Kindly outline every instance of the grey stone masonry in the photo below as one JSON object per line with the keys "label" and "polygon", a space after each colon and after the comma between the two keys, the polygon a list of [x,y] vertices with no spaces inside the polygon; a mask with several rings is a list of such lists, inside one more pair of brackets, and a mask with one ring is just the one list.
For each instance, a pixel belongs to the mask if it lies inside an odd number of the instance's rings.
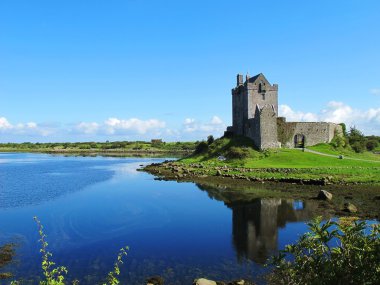
{"label": "grey stone masonry", "polygon": [[247,74],[244,82],[243,75],[237,74],[237,86],[232,89],[232,119],[233,125],[227,128],[228,131],[238,135],[242,135],[251,138],[257,148],[261,149],[276,148],[282,146],[291,148],[296,147],[303,147],[320,143],[327,143],[331,141],[335,135],[342,135],[342,126],[333,123],[319,122],[286,122],[286,118],[278,118],[278,85],[270,83],[261,72],[260,74],[250,77]]}

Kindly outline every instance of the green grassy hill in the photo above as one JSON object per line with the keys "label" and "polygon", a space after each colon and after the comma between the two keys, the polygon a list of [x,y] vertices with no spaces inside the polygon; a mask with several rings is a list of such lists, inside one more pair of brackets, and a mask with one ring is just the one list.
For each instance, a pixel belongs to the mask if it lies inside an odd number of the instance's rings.
{"label": "green grassy hill", "polygon": [[[196,166],[194,171],[203,172],[209,174],[216,172],[219,167],[239,168],[228,172],[230,174],[243,175],[249,177],[254,177],[262,179],[282,179],[286,178],[303,179],[327,179],[334,183],[380,183],[380,155],[368,152],[359,154],[347,149],[335,149],[328,144],[320,144],[309,148],[304,151],[301,149],[274,149],[262,151],[255,150],[251,140],[244,137],[238,137],[228,138],[224,137],[214,141],[213,143],[200,149],[189,157],[181,159],[179,163],[186,165],[190,168],[195,164],[203,166],[198,170]],[[219,160],[220,156],[226,157],[226,160]],[[255,171],[241,171],[246,168]],[[343,155],[343,159],[338,158],[339,155]]]}
{"label": "green grassy hill", "polygon": [[[304,152],[300,149],[274,149],[263,151],[256,151],[250,138],[240,137],[227,138],[223,137],[216,140],[208,146],[208,149],[202,152],[193,154],[192,156],[182,159],[181,162],[186,163],[203,163],[217,165],[226,165],[253,168],[303,168],[326,167],[349,167],[353,166],[372,167],[380,167],[380,155],[375,154],[368,152],[358,154],[350,150],[342,149],[337,150],[328,144],[321,144],[307,148],[326,155],[318,154],[306,151]],[[326,156],[332,155],[336,156],[343,155],[344,159],[339,159],[336,157]],[[227,157],[225,161],[221,161],[217,158],[221,156]]]}

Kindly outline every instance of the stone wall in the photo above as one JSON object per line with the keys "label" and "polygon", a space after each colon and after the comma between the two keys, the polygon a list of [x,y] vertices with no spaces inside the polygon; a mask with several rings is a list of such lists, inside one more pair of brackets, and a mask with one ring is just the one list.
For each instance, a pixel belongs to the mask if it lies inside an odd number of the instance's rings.
{"label": "stone wall", "polygon": [[329,143],[334,137],[335,133],[341,136],[342,132],[342,126],[333,123],[321,122],[286,122],[285,118],[278,118],[277,121],[278,134],[278,138],[282,146],[291,148],[295,147],[294,137],[298,134],[305,136],[305,142],[304,147],[314,145],[320,143]]}
{"label": "stone wall", "polygon": [[271,105],[265,105],[260,111],[259,118],[257,118],[260,122],[260,132],[261,142],[259,148],[262,149],[274,148],[278,147],[277,126],[277,115],[275,111],[275,107]]}
{"label": "stone wall", "polygon": [[243,135],[244,129],[243,131],[244,121],[245,106],[247,106],[247,100],[246,96],[244,96],[245,92],[244,90],[244,86],[239,86],[234,89],[232,89],[232,103],[233,111],[232,109],[233,117],[233,128],[235,133],[239,135]]}
{"label": "stone wall", "polygon": [[248,117],[252,119],[255,115],[255,109],[258,104],[261,108],[265,105],[270,105],[274,106],[276,114],[278,114],[278,84],[271,85],[268,81],[266,84],[265,90],[259,90],[259,85],[256,83],[247,83],[248,105]]}
{"label": "stone wall", "polygon": [[257,134],[260,134],[260,122],[258,119],[254,118],[248,120],[248,125],[247,132],[246,136],[252,139],[255,146],[259,149],[261,145],[261,136]]}

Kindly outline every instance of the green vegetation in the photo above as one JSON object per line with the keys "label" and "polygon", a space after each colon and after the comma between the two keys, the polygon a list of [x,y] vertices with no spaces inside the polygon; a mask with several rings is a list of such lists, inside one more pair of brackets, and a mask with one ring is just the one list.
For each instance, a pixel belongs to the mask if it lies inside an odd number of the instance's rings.
{"label": "green vegetation", "polygon": [[15,151],[20,152],[31,152],[76,153],[80,152],[81,153],[85,152],[89,153],[110,152],[133,153],[186,153],[193,152],[198,142],[163,142],[160,140],[152,140],[152,142],[137,141],[131,142],[127,141],[105,142],[87,142],[65,143],[32,143],[28,142],[22,143],[6,143],[0,144],[0,152],[11,152]]}
{"label": "green vegetation", "polygon": [[177,161],[178,166],[182,166],[195,175],[207,175],[238,176],[250,179],[258,179],[291,182],[298,182],[293,180],[315,181],[319,184],[320,180],[324,180],[328,183],[380,183],[380,155],[366,151],[358,153],[347,147],[335,147],[334,143],[330,144],[320,144],[304,150],[300,149],[288,149],[284,148],[259,151],[255,149],[252,141],[245,137],[222,137],[209,144],[205,142],[199,143],[194,153],[190,156]]}
{"label": "green vegetation", "polygon": [[[302,168],[325,167],[348,167],[352,166],[375,167],[380,166],[380,156],[371,152],[357,153],[349,149],[336,149],[330,144],[321,144],[307,148],[309,149],[333,156],[326,156],[298,149],[286,149],[286,148],[261,151],[255,150],[252,141],[245,137],[236,137],[228,138],[222,137],[206,147],[207,144],[201,142],[199,145],[205,146],[202,151],[196,152],[190,156],[182,159],[179,161],[186,164],[191,163],[199,163],[217,165],[226,165],[244,167],[267,168]],[[362,160],[340,159],[334,156],[344,155],[345,158],[353,158]],[[221,156],[227,157],[227,161],[222,161],[218,158]]]}
{"label": "green vegetation", "polygon": [[370,234],[366,234],[370,227],[363,221],[359,221],[354,218],[342,218],[337,222],[329,220],[323,224],[320,216],[308,224],[310,231],[302,236],[297,242],[291,245],[287,245],[283,251],[270,262],[275,266],[274,270],[269,279],[269,284],[289,284],[293,285],[316,284],[380,284],[380,225],[376,224],[371,226]]}
{"label": "green vegetation", "polygon": [[376,136],[369,136],[365,137],[362,132],[355,128],[356,127],[351,127],[350,131],[346,136],[346,138],[349,144],[349,147],[353,149],[356,153],[361,153],[365,151],[373,151],[379,146],[380,142],[380,137]]}
{"label": "green vegetation", "polygon": [[[42,255],[42,259],[41,266],[43,275],[43,279],[38,283],[41,285],[64,285],[68,283],[65,281],[65,277],[68,273],[68,269],[64,266],[55,267],[55,263],[51,260],[52,256],[52,253],[48,251],[48,243],[46,239],[47,237],[43,230],[43,226],[36,216],[34,219],[37,224],[40,237],[39,241],[41,245],[40,251]],[[128,247],[126,247],[121,249],[114,264],[114,267],[112,271],[108,273],[107,280],[103,285],[116,285],[120,284],[118,277],[120,274],[120,265],[123,264],[123,257],[127,256]],[[20,281],[12,281],[10,285],[20,285]],[[74,285],[78,285],[80,281],[76,280],[71,283]],[[12,276],[8,276],[5,278],[9,278]]]}
{"label": "green vegetation", "polygon": [[43,274],[45,280],[40,281],[40,285],[61,285],[65,284],[64,282],[65,276],[68,272],[67,268],[63,266],[54,267],[55,263],[51,260],[52,254],[47,250],[48,243],[45,238],[47,237],[43,231],[43,226],[37,218],[38,217],[34,217],[38,227],[38,231],[40,236],[39,242],[41,243],[41,247],[40,251],[42,255],[42,261],[41,265]]}

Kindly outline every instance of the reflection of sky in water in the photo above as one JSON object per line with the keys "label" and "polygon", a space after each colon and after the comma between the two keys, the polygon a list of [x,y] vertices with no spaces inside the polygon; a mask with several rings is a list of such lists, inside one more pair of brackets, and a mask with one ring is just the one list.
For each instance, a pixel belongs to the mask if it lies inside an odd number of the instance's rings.
{"label": "reflection of sky in water", "polygon": [[304,202],[299,200],[295,200],[293,203],[293,209],[296,210],[303,210],[304,208]]}
{"label": "reflection of sky in water", "polygon": [[[142,284],[146,276],[161,274],[172,284],[190,284],[195,277],[204,276],[220,280],[256,276],[265,269],[254,262],[260,262],[285,241],[293,241],[304,228],[303,223],[294,223],[307,218],[309,206],[302,203],[278,199],[253,201],[249,204],[225,206],[223,202],[209,198],[209,193],[200,190],[193,183],[180,183],[154,180],[152,176],[136,170],[140,165],[160,160],[137,158],[67,157],[32,154],[1,154],[0,158],[13,161],[0,164],[0,243],[13,239],[19,243],[18,254],[19,261],[14,270],[18,276],[34,276],[39,272],[40,257],[37,244],[38,234],[32,218],[36,214],[44,225],[50,248],[58,264],[67,265],[71,274],[82,278],[81,284],[95,284],[110,270],[119,249],[127,245],[131,247],[124,270],[124,281],[130,284]],[[33,161],[33,163],[21,163],[21,161]]]}

